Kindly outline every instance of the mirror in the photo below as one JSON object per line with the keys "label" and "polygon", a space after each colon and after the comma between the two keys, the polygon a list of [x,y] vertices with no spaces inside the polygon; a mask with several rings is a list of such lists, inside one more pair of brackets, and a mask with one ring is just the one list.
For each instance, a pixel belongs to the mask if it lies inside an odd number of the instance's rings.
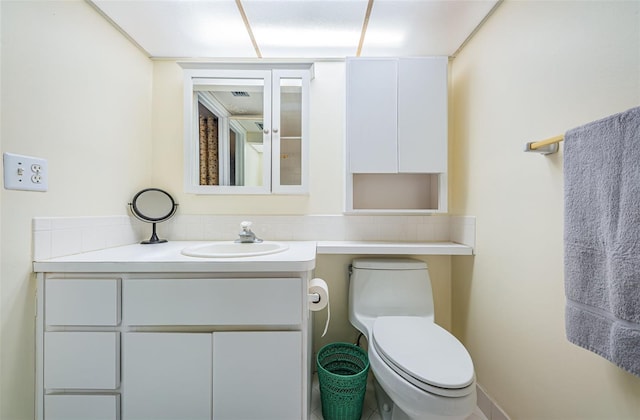
{"label": "mirror", "polygon": [[264,154],[263,134],[267,133],[264,126],[264,78],[242,79],[212,78],[200,81],[193,86],[197,96],[198,116],[199,185],[261,187],[264,183],[263,176]]}
{"label": "mirror", "polygon": [[147,223],[152,223],[152,235],[150,239],[141,242],[141,244],[154,244],[167,242],[167,240],[158,238],[156,230],[156,223],[165,221],[169,219],[175,214],[178,205],[170,194],[163,190],[155,188],[147,188],[139,192],[133,197],[132,202],[128,204],[132,213],[137,219]]}

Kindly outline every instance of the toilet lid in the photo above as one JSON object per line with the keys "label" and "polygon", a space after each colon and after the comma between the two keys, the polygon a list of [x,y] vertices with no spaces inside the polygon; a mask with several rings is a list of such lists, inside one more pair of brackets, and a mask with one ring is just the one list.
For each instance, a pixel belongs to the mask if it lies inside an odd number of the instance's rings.
{"label": "toilet lid", "polygon": [[454,336],[427,318],[416,317],[395,316],[377,318],[373,327],[373,341],[381,357],[396,371],[415,385],[425,389],[419,383],[430,385],[427,390],[433,387],[445,390],[453,390],[467,387],[474,382],[474,370],[472,361],[466,349]]}

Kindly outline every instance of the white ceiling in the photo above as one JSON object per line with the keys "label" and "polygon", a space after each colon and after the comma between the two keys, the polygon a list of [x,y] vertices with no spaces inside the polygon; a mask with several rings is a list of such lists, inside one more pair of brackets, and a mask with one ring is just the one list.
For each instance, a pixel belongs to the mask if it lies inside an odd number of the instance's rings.
{"label": "white ceiling", "polygon": [[[356,55],[366,21],[361,56],[392,56],[453,55],[484,19],[501,0],[198,0],[86,0],[153,58],[341,58]],[[370,14],[367,21],[367,10],[371,2]],[[252,41],[251,33],[255,40],[255,47]]]}

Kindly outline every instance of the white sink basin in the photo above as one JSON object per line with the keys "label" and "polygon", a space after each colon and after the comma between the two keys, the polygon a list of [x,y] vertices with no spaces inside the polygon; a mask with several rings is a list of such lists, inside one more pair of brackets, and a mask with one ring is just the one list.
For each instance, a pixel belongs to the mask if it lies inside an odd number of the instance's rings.
{"label": "white sink basin", "polygon": [[227,258],[244,257],[265,255],[278,253],[289,249],[288,245],[276,242],[272,242],[266,241],[258,243],[239,243],[228,241],[222,242],[215,242],[188,247],[185,248],[181,251],[183,255],[195,257],[208,258]]}

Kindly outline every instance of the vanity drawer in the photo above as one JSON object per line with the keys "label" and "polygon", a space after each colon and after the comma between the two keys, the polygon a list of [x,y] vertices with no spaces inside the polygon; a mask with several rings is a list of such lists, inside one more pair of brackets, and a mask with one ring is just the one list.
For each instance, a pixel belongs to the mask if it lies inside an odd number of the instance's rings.
{"label": "vanity drawer", "polygon": [[87,326],[117,326],[120,321],[120,279],[48,279],[45,283],[45,321],[46,325]]}
{"label": "vanity drawer", "polygon": [[127,325],[288,325],[299,325],[302,321],[303,281],[299,278],[233,278],[229,279],[128,279],[123,285],[123,322]]}
{"label": "vanity drawer", "polygon": [[50,389],[95,389],[114,390],[119,386],[120,378],[120,334],[116,332],[44,332],[44,387]]}
{"label": "vanity drawer", "polygon": [[92,395],[84,394],[82,395],[57,394],[53,395],[45,395],[44,400],[44,420],[116,420],[120,419],[120,395]]}

